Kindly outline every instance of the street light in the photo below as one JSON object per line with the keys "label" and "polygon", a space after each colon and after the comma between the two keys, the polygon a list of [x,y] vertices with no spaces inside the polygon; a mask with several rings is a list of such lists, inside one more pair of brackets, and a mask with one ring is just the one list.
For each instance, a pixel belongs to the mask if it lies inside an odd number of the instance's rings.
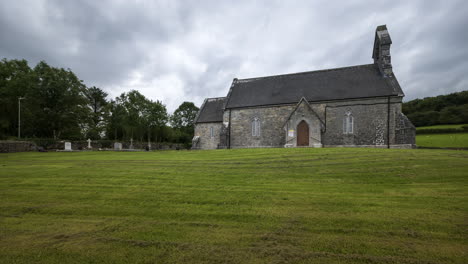
{"label": "street light", "polygon": [[20,104],[21,106],[21,100],[25,99],[25,97],[19,97],[18,100],[18,139],[20,139],[21,131],[21,124],[20,120],[21,114],[20,116],[21,110]]}

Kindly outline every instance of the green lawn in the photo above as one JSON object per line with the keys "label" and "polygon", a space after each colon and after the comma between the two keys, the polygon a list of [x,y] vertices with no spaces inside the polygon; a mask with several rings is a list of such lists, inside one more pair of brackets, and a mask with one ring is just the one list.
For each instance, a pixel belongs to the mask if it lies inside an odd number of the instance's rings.
{"label": "green lawn", "polygon": [[201,151],[134,152],[22,153],[0,155],[0,263],[468,263],[468,151],[420,149],[337,149],[257,149]]}
{"label": "green lawn", "polygon": [[416,135],[416,142],[417,146],[426,147],[454,148],[468,148],[468,133],[453,133],[451,134],[426,134]]}

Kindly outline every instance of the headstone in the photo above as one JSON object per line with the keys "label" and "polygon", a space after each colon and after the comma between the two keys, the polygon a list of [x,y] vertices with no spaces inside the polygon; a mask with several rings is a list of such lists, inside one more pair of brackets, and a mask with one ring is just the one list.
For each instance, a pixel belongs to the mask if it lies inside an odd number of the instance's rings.
{"label": "headstone", "polygon": [[72,151],[72,149],[71,142],[65,142],[65,144],[64,148],[65,146],[64,150],[67,151]]}
{"label": "headstone", "polygon": [[87,143],[88,141],[88,145],[87,148],[89,149],[93,148],[91,146],[91,139],[88,138]]}
{"label": "headstone", "polygon": [[38,149],[37,150],[40,152],[47,152],[47,150],[45,150],[45,148],[41,146],[40,146],[36,148]]}
{"label": "headstone", "polygon": [[116,142],[114,144],[114,150],[122,150],[122,143]]}
{"label": "headstone", "polygon": [[130,149],[134,149],[133,143],[133,139],[131,137],[130,142],[129,150]]}

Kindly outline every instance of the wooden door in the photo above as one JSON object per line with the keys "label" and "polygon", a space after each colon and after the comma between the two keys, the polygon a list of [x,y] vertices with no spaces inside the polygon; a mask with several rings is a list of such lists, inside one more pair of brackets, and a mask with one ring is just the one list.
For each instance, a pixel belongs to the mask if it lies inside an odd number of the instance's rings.
{"label": "wooden door", "polygon": [[300,122],[297,127],[297,146],[309,146],[309,127],[307,123],[304,120]]}

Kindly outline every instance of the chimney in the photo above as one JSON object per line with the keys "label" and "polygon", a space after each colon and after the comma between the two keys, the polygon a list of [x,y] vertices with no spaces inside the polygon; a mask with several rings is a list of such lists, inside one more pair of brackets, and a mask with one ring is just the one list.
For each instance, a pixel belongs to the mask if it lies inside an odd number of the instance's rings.
{"label": "chimney", "polygon": [[374,43],[373,54],[372,58],[374,59],[374,62],[378,67],[381,73],[385,77],[391,77],[393,74],[391,62],[390,47],[392,43],[389,33],[388,33],[386,25],[381,25],[376,28],[375,40]]}

